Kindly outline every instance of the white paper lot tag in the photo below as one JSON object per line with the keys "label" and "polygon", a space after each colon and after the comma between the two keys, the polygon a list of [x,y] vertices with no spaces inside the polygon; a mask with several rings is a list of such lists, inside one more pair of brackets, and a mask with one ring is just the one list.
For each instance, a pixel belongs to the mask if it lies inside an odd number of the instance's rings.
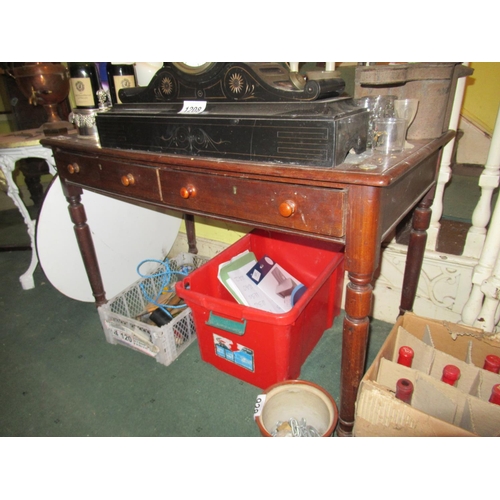
{"label": "white paper lot tag", "polygon": [[266,398],[266,394],[261,394],[257,396],[254,411],[254,420],[259,416],[262,414],[262,410],[265,403]]}
{"label": "white paper lot tag", "polygon": [[183,106],[183,107],[179,112],[178,114],[199,114],[203,112],[206,108],[207,102],[205,101],[184,101]]}

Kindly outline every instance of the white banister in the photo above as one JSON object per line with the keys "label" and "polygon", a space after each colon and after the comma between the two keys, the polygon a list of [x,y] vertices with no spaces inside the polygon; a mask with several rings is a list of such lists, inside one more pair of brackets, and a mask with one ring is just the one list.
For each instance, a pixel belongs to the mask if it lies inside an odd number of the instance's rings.
{"label": "white banister", "polygon": [[[469,300],[463,310],[462,317],[466,323],[482,329],[488,332],[493,332],[498,322],[498,308],[500,296],[500,239],[494,231],[490,230],[486,238],[480,262],[474,271],[473,278],[473,289]],[[500,204],[496,205],[491,221],[492,227],[499,227],[500,221]],[[473,315],[475,316],[472,323]]]}
{"label": "white banister", "polygon": [[[456,138],[455,138],[444,147],[440,165],[433,204],[431,208],[432,212],[430,225],[427,234],[427,239],[426,248],[430,250],[435,250],[437,245],[437,241],[441,224],[439,222],[442,216],[443,210],[444,189],[451,177],[451,164]],[[449,129],[457,131],[463,100],[465,90],[466,78],[458,78],[450,120]],[[467,61],[463,65],[468,66]]]}
{"label": "white banister", "polygon": [[[466,244],[469,254],[474,250],[473,242],[477,244],[484,240],[478,263],[475,267],[472,278],[472,288],[469,299],[462,310],[462,321],[466,324],[487,328],[481,313],[483,306],[485,291],[490,295],[487,301],[488,316],[492,317],[490,312],[493,307],[490,299],[494,293],[495,281],[492,277],[492,273],[495,267],[495,274],[499,275],[498,268],[498,260],[500,248],[500,233],[498,229],[500,225],[500,203],[496,206],[490,221],[491,207],[491,198],[494,190],[499,184],[500,154],[500,107],[497,118],[486,165],[483,173],[480,178],[479,184],[482,188],[481,197],[473,215],[473,226],[469,232]],[[485,232],[489,220],[491,228]],[[490,319],[487,326],[492,332]],[[499,297],[497,293],[496,300],[497,306]],[[492,313],[496,318],[496,312]],[[489,280],[489,284],[484,283]]]}
{"label": "white banister", "polygon": [[493,192],[499,185],[500,173],[500,108],[499,106],[495,127],[492,138],[488,156],[483,172],[480,177],[479,182],[481,189],[481,193],[479,201],[472,215],[472,226],[469,230],[466,241],[463,255],[472,256],[478,255],[481,251],[486,239],[486,228],[489,223],[492,209],[491,205]]}
{"label": "white banister", "polygon": [[[482,283],[480,288],[482,293],[484,294],[484,299],[479,316],[475,321],[474,326],[481,328],[488,332],[493,332],[500,318],[500,310],[499,306],[500,294],[500,259],[497,255],[497,260],[492,275]],[[495,210],[495,212],[498,211],[498,204]]]}

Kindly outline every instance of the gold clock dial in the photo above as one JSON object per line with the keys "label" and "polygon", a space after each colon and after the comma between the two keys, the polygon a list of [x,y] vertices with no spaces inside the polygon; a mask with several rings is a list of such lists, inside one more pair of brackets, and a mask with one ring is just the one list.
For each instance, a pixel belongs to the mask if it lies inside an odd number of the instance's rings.
{"label": "gold clock dial", "polygon": [[172,64],[179,70],[185,73],[193,75],[197,75],[205,72],[212,68],[216,64],[213,62],[173,62]]}

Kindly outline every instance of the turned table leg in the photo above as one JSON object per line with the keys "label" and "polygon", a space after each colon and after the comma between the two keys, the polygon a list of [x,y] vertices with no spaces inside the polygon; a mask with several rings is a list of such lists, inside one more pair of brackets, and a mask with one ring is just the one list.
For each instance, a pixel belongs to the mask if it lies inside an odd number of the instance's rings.
{"label": "turned table leg", "polygon": [[196,255],[198,252],[196,238],[195,229],[195,225],[194,216],[190,214],[184,214],[184,218],[186,227],[186,231],[188,243],[188,252]]}
{"label": "turned table leg", "polygon": [[351,436],[354,423],[355,404],[359,385],[364,371],[369,330],[369,319],[368,315],[371,310],[372,294],[371,277],[358,278],[350,274],[346,292],[345,314],[343,327],[341,373],[341,389],[339,423],[337,430],[338,436]]}
{"label": "turned table leg", "polygon": [[346,288],[345,309],[342,344],[341,379],[339,423],[337,429],[337,436],[352,436],[352,430],[354,425],[355,405],[358,389],[364,371],[370,323],[369,316],[372,312],[372,302],[373,292],[372,281],[380,256],[380,224],[379,211],[380,205],[379,190],[371,188],[352,190],[350,202],[352,209],[346,236],[345,261],[349,281]]}
{"label": "turned table leg", "polygon": [[93,242],[84,207],[81,203],[81,199],[82,189],[74,186],[68,186],[63,183],[63,191],[69,204],[68,208],[71,219],[74,225],[74,229],[77,241],[79,247],[95,301],[97,306],[103,305],[107,302],[95,248]]}
{"label": "turned table leg", "polygon": [[408,311],[412,311],[417,291],[418,283],[421,272],[425,251],[427,239],[427,230],[430,225],[432,212],[430,208],[432,204],[434,196],[434,188],[420,201],[413,214],[412,221],[412,229],[410,233],[405,270],[402,288],[402,293],[400,307],[400,316]]}
{"label": "turned table leg", "polygon": [[37,158],[25,158],[27,159],[22,159],[17,162],[19,170],[23,173],[25,182],[38,215],[39,210],[40,210],[44,195],[44,191],[41,182],[41,176],[49,173],[49,169],[45,159]]}

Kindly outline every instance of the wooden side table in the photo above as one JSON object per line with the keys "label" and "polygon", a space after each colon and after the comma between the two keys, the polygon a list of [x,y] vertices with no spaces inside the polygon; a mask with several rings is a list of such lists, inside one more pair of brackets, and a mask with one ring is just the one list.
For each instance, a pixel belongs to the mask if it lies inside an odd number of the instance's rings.
{"label": "wooden side table", "polygon": [[[333,168],[323,168],[201,158],[140,151],[101,148],[98,142],[64,136],[43,139],[42,143],[53,150],[63,191],[66,197],[78,244],[97,306],[107,302],[97,256],[82,199],[83,188],[134,203],[139,203],[177,211],[192,216],[196,215],[339,243],[344,246],[347,280],[342,345],[341,388],[338,436],[351,436],[354,420],[356,395],[365,365],[373,291],[372,282],[380,262],[381,245],[406,215],[414,210],[400,309],[402,313],[412,308],[425,249],[426,233],[430,220],[432,200],[442,149],[455,135],[452,130],[435,139],[411,142],[414,147],[396,155],[373,155],[357,163],[344,163]],[[195,235],[193,230],[188,237],[194,241]]]}
{"label": "wooden side table", "polygon": [[16,163],[20,160],[31,158],[38,158],[46,161],[50,174],[55,175],[56,173],[55,164],[51,150],[47,149],[40,145],[40,140],[45,136],[37,129],[32,129],[1,135],[0,138],[0,168],[6,178],[7,184],[7,195],[12,199],[22,215],[27,228],[31,243],[32,255],[30,264],[27,270],[19,279],[24,290],[34,288],[34,284],[33,273],[38,263],[35,242],[35,229],[36,221],[32,219],[30,214],[25,204],[20,196],[18,187],[14,181],[13,173],[16,168]]}

